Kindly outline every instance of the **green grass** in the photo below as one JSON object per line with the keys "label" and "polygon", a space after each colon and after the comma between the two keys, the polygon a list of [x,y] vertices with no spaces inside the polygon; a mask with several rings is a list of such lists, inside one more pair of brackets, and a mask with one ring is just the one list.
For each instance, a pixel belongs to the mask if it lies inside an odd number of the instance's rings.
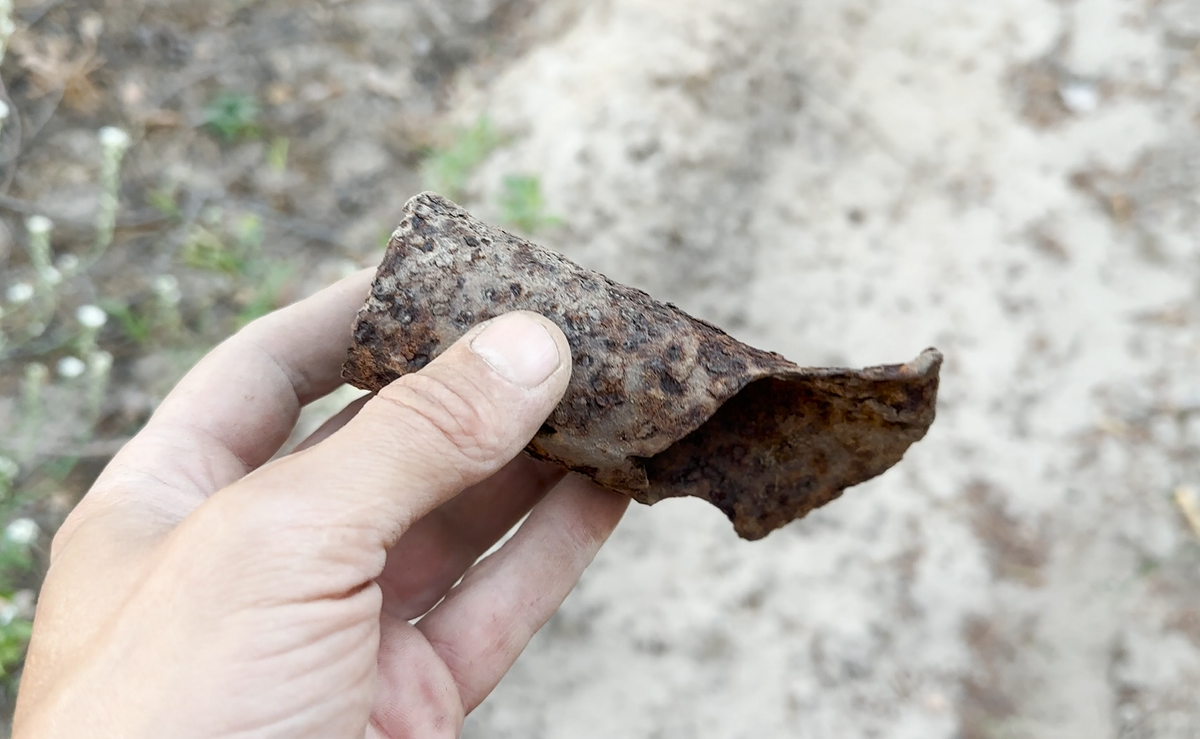
{"label": "green grass", "polygon": [[[7,682],[11,681],[15,682],[17,670],[23,662],[32,632],[32,621],[17,617],[0,628],[0,680]],[[15,685],[11,690],[15,693]]]}
{"label": "green grass", "polygon": [[195,225],[190,232],[181,250],[180,256],[184,264],[195,269],[235,276],[243,274],[247,269],[247,261],[245,255],[225,241],[221,235],[203,226]]}
{"label": "green grass", "polygon": [[244,140],[257,138],[263,133],[259,120],[261,109],[257,100],[251,95],[227,91],[223,91],[217,94],[203,110],[203,125],[214,134],[224,143],[231,144]]}
{"label": "green grass", "polygon": [[[421,166],[423,186],[452,200],[462,202],[470,179],[479,166],[497,149],[507,143],[506,138],[495,129],[487,116],[481,116],[472,127],[456,130],[447,146],[428,150]],[[539,177],[526,174],[509,174],[503,178],[498,204],[503,225],[530,236],[549,227],[560,225],[563,220],[549,213]]]}
{"label": "green grass", "polygon": [[545,228],[561,224],[563,220],[547,213],[547,207],[542,191],[540,179],[536,176],[524,175],[507,175],[503,181],[503,188],[500,203],[502,220],[504,224],[530,236]]}
{"label": "green grass", "polygon": [[279,172],[284,172],[287,170],[290,145],[290,140],[286,137],[278,136],[272,139],[266,153],[266,164],[272,171]]}
{"label": "green grass", "polygon": [[430,150],[422,163],[421,170],[424,187],[455,201],[461,200],[470,176],[490,155],[505,142],[486,116],[482,116],[472,127],[456,131],[450,144],[444,148]]}
{"label": "green grass", "polygon": [[203,219],[207,225],[196,225],[180,254],[183,263],[192,268],[226,275],[235,279],[250,294],[239,307],[234,326],[238,328],[280,307],[282,290],[293,272],[293,267],[285,262],[271,260],[262,253],[264,230],[262,219],[253,214],[243,214],[230,220],[225,218],[223,213],[215,212]]}
{"label": "green grass", "polygon": [[153,316],[143,313],[120,301],[112,299],[101,299],[98,304],[113,318],[126,336],[136,344],[142,344],[149,340],[155,323]]}
{"label": "green grass", "polygon": [[172,220],[178,220],[181,214],[177,200],[176,187],[164,186],[147,191],[146,196],[147,204],[166,217]]}

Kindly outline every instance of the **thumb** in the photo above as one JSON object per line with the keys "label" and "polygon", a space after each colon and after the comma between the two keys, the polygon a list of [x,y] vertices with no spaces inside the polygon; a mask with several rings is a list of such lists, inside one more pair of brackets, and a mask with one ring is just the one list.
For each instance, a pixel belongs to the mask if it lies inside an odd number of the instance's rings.
{"label": "thumb", "polygon": [[[463,490],[497,472],[526,446],[565,392],[571,373],[570,349],[564,334],[551,321],[535,313],[517,312],[501,316],[474,328],[421,371],[399,378],[379,392],[345,427],[314,447],[280,460],[236,484],[253,488],[260,504],[263,494],[282,497],[288,520],[305,528],[353,530],[358,544],[390,546],[416,521]],[[375,541],[363,541],[364,530]]]}

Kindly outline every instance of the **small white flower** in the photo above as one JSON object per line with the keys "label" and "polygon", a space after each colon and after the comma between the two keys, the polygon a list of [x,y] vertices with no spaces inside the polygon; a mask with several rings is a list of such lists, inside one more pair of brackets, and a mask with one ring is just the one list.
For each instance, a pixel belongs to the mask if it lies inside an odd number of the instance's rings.
{"label": "small white flower", "polygon": [[0,599],[0,627],[9,625],[19,614],[19,609],[17,605],[5,599]]}
{"label": "small white flower", "polygon": [[4,121],[8,118],[10,111],[8,104],[0,100],[0,121]]}
{"label": "small white flower", "polygon": [[9,287],[6,293],[6,297],[9,302],[15,304],[22,304],[26,303],[33,298],[35,291],[34,287],[28,283],[15,283]]}
{"label": "small white flower", "polygon": [[50,233],[54,225],[52,220],[42,215],[32,215],[26,219],[25,223],[27,231],[32,235],[44,235]]}
{"label": "small white flower", "polygon": [[61,359],[57,364],[57,371],[60,376],[66,379],[72,379],[77,378],[85,372],[87,367],[83,360],[73,356],[68,356]]}
{"label": "small white flower", "polygon": [[85,327],[91,329],[98,329],[102,327],[106,324],[108,317],[106,312],[102,308],[89,304],[79,307],[76,313],[76,317],[80,324]]}
{"label": "small white flower", "polygon": [[80,264],[79,258],[71,254],[64,254],[56,262],[57,269],[64,275],[70,275],[74,274],[79,270]]}
{"label": "small white flower", "polygon": [[119,128],[111,126],[106,126],[99,130],[98,135],[100,142],[104,148],[112,150],[125,150],[130,145],[131,140],[128,134],[123,130]]}
{"label": "small white flower", "polygon": [[62,273],[54,267],[47,267],[40,272],[41,278],[46,285],[53,286],[59,285],[63,279]]}
{"label": "small white flower", "polygon": [[20,471],[19,465],[13,460],[4,456],[0,456],[0,480],[12,481],[17,477]]}
{"label": "small white flower", "polygon": [[179,303],[181,296],[178,280],[172,275],[166,273],[155,278],[152,286],[156,295],[165,302],[172,304]]}
{"label": "small white flower", "polygon": [[9,523],[5,530],[4,535],[10,542],[26,546],[36,542],[40,533],[40,529],[36,522],[28,518],[18,518]]}
{"label": "small white flower", "polygon": [[111,370],[113,363],[113,358],[112,354],[106,351],[100,350],[92,353],[88,359],[88,369],[93,378],[106,378]]}
{"label": "small white flower", "polygon": [[32,362],[26,365],[24,373],[26,381],[38,385],[44,384],[49,375],[49,370],[45,365],[39,362]]}

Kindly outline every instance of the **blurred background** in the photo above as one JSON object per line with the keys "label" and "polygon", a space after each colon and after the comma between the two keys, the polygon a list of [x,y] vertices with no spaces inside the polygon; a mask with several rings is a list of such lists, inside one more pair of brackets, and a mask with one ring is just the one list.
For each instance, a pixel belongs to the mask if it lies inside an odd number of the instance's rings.
{"label": "blurred background", "polygon": [[[693,500],[634,508],[575,593],[465,730],[466,737],[870,737],[935,739],[1200,737],[1200,1],[1194,0],[742,0],[0,0],[4,116],[0,133],[0,664],[5,716],[10,711],[53,531],[109,459],[199,355],[240,326],[377,259],[406,198],[428,187],[620,281],[631,283],[803,364],[861,365],[905,361],[932,344],[947,354],[938,423],[896,469],[759,543],[740,542],[719,512]],[[308,427],[346,399],[344,391],[308,412]]]}

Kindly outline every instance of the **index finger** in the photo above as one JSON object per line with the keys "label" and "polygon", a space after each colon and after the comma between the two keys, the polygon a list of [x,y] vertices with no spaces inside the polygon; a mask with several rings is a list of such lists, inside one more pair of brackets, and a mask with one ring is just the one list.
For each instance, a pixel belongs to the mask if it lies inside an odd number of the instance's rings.
{"label": "index finger", "polygon": [[[251,323],[201,360],[165,399],[144,429],[115,457],[92,491],[98,495],[109,489],[145,490],[147,480],[159,483],[150,487],[169,488],[193,506],[269,460],[287,439],[304,405],[334,390],[342,383],[340,372],[350,342],[353,319],[366,297],[374,270],[368,269],[357,273],[308,298]],[[122,484],[132,477],[138,481],[137,485]]]}

